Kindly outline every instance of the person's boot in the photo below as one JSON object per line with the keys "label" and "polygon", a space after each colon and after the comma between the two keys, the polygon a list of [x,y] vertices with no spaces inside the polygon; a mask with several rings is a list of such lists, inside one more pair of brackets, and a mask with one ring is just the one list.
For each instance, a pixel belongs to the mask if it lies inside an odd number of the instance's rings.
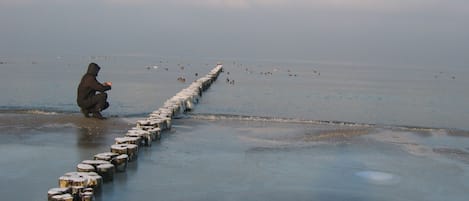
{"label": "person's boot", "polygon": [[99,119],[103,120],[106,119],[106,118],[102,116],[100,112],[93,112],[93,117]]}
{"label": "person's boot", "polygon": [[81,109],[81,113],[87,118],[91,117],[90,116],[89,114],[90,112],[89,111],[85,109]]}

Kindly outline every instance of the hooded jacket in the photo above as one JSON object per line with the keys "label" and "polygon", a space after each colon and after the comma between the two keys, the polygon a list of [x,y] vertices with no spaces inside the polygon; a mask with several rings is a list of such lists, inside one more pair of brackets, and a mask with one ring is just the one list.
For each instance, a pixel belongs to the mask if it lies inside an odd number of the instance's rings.
{"label": "hooded jacket", "polygon": [[98,65],[94,63],[90,63],[88,67],[87,72],[82,78],[77,90],[77,103],[80,107],[85,108],[90,107],[92,103],[91,101],[91,97],[93,97],[96,93],[98,91],[102,93],[106,91],[111,89],[111,86],[106,86],[98,82],[96,78],[100,69]]}

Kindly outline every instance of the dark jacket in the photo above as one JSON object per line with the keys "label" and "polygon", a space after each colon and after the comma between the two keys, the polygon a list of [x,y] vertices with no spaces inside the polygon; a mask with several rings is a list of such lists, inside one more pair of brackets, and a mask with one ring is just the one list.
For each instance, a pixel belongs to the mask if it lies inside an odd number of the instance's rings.
{"label": "dark jacket", "polygon": [[102,93],[106,91],[111,89],[111,86],[106,86],[98,82],[96,78],[100,69],[98,65],[94,63],[90,63],[88,67],[87,73],[83,76],[77,90],[77,104],[81,107],[88,107],[92,104],[91,101],[91,97],[93,97],[96,93],[98,91]]}

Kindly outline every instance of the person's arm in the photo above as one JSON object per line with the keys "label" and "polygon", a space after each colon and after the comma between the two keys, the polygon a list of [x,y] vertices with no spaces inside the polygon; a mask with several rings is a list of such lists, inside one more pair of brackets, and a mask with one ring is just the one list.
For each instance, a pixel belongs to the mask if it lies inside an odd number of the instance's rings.
{"label": "person's arm", "polygon": [[97,81],[95,77],[89,77],[88,83],[90,84],[89,87],[97,91],[103,92],[107,91],[111,89],[111,85],[109,85],[109,82],[106,82],[106,85],[102,84]]}

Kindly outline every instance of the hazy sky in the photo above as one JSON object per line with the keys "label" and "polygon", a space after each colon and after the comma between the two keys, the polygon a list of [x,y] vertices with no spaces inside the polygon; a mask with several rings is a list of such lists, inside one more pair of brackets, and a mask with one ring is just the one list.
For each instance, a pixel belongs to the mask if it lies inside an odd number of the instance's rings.
{"label": "hazy sky", "polygon": [[469,1],[465,0],[152,0],[0,0],[0,57],[40,55],[147,55],[275,59],[294,59],[359,62],[446,65],[469,66]]}

